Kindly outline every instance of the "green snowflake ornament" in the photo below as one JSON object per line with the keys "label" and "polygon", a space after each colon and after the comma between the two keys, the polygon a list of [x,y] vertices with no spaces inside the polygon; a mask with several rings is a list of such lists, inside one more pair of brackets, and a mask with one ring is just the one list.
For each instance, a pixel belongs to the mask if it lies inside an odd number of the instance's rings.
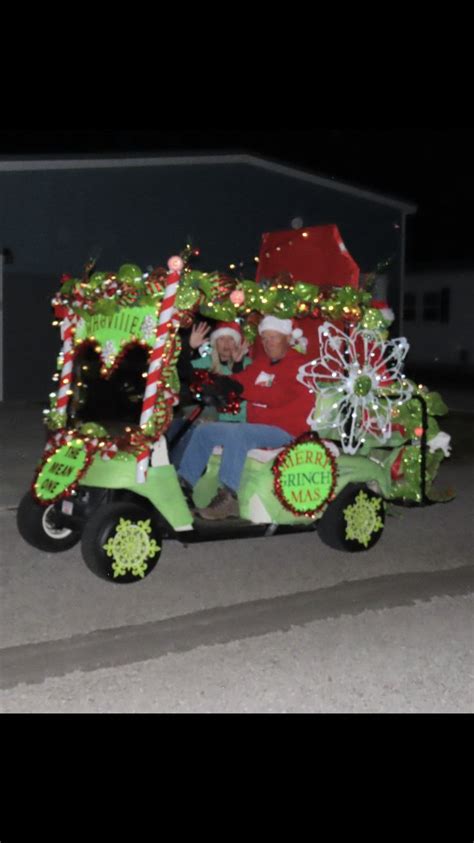
{"label": "green snowflake ornament", "polygon": [[109,557],[113,558],[112,566],[114,573],[114,578],[125,575],[129,571],[135,576],[144,577],[149,564],[145,560],[153,558],[161,548],[154,539],[150,539],[151,527],[150,520],[134,522],[121,518],[115,534],[103,547]]}
{"label": "green snowflake ornament", "polygon": [[383,521],[378,513],[382,505],[382,500],[379,498],[369,497],[362,489],[356,497],[354,503],[344,510],[344,515],[346,522],[346,539],[357,541],[367,548],[373,534],[383,528]]}

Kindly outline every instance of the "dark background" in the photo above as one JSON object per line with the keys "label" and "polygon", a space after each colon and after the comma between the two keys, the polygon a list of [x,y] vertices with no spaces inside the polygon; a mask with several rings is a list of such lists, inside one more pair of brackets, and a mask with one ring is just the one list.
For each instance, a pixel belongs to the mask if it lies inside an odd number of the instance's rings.
{"label": "dark background", "polygon": [[325,176],[407,200],[418,205],[418,213],[408,221],[407,265],[410,270],[431,265],[474,266],[474,239],[471,233],[472,214],[471,207],[474,188],[474,128],[288,129],[243,130],[239,129],[140,129],[32,129],[0,131],[0,154],[18,156],[82,155],[97,154],[157,154],[223,152],[249,152],[309,170]]}

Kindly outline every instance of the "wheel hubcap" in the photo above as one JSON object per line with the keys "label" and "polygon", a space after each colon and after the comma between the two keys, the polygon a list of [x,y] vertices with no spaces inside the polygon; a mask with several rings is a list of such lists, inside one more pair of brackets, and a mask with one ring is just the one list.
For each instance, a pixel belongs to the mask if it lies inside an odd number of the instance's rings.
{"label": "wheel hubcap", "polygon": [[149,537],[152,531],[150,520],[134,522],[121,518],[114,534],[103,547],[107,555],[113,559],[112,566],[114,579],[130,572],[133,576],[144,577],[149,566],[146,560],[154,558],[160,548],[155,539]]}
{"label": "wheel hubcap", "polygon": [[54,505],[50,505],[44,511],[42,519],[42,526],[44,531],[47,536],[55,540],[65,539],[71,535],[73,531],[67,528],[56,528],[52,522],[52,516],[54,508]]}
{"label": "wheel hubcap", "polygon": [[348,541],[352,540],[358,542],[367,548],[374,534],[383,528],[383,521],[379,514],[382,506],[382,502],[381,498],[368,496],[362,489],[356,497],[353,504],[347,507],[344,511],[346,526],[345,536]]}

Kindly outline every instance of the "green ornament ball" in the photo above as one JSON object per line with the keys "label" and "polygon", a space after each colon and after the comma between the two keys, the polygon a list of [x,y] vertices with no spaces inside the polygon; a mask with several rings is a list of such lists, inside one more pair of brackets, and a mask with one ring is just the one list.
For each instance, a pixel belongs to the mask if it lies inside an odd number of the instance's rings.
{"label": "green ornament ball", "polygon": [[125,264],[120,267],[117,276],[119,280],[123,282],[136,283],[142,279],[142,272],[139,266],[132,264]]}
{"label": "green ornament ball", "polygon": [[372,388],[372,382],[370,377],[366,375],[362,375],[357,378],[354,385],[354,393],[359,397],[363,397],[367,396],[370,392]]}
{"label": "green ornament ball", "polygon": [[102,285],[108,276],[106,272],[94,272],[89,279],[88,284],[91,288],[96,288],[102,286]]}
{"label": "green ornament ball", "polygon": [[108,434],[106,429],[98,423],[89,422],[81,425],[79,429],[80,433],[84,435],[88,436],[99,437],[98,438],[107,436]]}

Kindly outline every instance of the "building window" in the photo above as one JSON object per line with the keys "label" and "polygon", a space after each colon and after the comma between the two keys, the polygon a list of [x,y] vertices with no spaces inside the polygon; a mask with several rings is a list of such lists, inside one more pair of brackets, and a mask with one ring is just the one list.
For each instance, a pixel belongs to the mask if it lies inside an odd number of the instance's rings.
{"label": "building window", "polygon": [[443,288],[441,291],[441,322],[445,323],[449,323],[450,319],[450,288]]}
{"label": "building window", "polygon": [[441,306],[440,293],[438,292],[431,292],[423,294],[423,321],[430,321],[435,322],[440,321]]}
{"label": "building window", "polygon": [[416,321],[416,293],[405,292],[404,297],[404,313],[403,315],[404,321]]}
{"label": "building window", "polygon": [[449,323],[450,319],[450,288],[444,288],[440,291],[423,293],[423,321]]}

